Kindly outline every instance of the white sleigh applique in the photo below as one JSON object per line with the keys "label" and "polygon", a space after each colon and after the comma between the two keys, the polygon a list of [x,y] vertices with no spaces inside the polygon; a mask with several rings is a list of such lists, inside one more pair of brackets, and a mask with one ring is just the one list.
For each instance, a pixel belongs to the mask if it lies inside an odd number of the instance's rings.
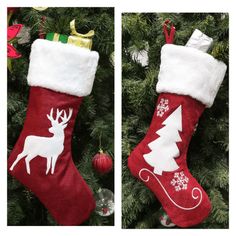
{"label": "white sleigh applique", "polygon": [[[25,157],[26,169],[28,174],[30,174],[30,161],[36,157],[40,156],[47,159],[47,163],[46,176],[49,172],[51,167],[51,174],[54,174],[55,168],[56,163],[59,156],[64,150],[64,138],[65,140],[64,130],[67,126],[67,124],[71,117],[74,110],[70,107],[68,117],[64,109],[60,111],[57,109],[56,119],[53,118],[53,108],[52,108],[49,116],[47,113],[47,117],[51,122],[52,126],[47,130],[54,135],[51,137],[47,137],[37,136],[31,135],[26,137],[23,150],[17,157],[10,169],[12,171],[16,165],[21,159]],[[61,119],[61,122],[58,120]]]}

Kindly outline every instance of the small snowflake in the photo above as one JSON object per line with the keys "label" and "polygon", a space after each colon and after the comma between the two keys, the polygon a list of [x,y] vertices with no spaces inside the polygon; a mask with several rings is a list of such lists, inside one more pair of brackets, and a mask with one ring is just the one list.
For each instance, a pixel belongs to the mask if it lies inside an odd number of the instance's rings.
{"label": "small snowflake", "polygon": [[157,116],[162,117],[166,111],[170,110],[169,109],[168,103],[169,103],[168,99],[161,98],[160,102],[157,106]]}
{"label": "small snowflake", "polygon": [[175,172],[174,174],[174,178],[171,180],[170,184],[175,187],[175,191],[177,191],[186,190],[187,188],[187,186],[189,181],[188,177],[185,176],[183,171],[179,172]]}

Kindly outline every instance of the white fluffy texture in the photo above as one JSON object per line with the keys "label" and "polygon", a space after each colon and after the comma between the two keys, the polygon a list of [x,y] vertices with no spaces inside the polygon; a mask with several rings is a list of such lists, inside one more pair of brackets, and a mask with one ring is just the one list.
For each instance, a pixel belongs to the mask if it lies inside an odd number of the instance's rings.
{"label": "white fluffy texture", "polygon": [[164,92],[173,93],[183,95],[188,95],[206,105],[206,107],[211,107],[213,103],[220,86],[222,82],[227,68],[225,64],[217,60],[210,55],[194,48],[187,47],[174,45],[170,44],[167,44],[162,47],[161,56],[161,61],[160,70],[158,78],[158,82],[155,90],[159,93]]}
{"label": "white fluffy texture", "polygon": [[81,48],[76,46],[59,42],[48,41],[48,40],[37,39],[32,45],[30,57],[30,62],[27,80],[30,86],[37,86],[47,88],[59,92],[77,96],[85,96],[90,94],[92,89],[96,71],[99,57],[98,53],[85,48]]}

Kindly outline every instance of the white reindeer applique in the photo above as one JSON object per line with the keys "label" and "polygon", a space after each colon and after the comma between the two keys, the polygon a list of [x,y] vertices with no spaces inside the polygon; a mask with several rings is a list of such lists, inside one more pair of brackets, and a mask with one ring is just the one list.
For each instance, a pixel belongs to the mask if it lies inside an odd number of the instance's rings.
{"label": "white reindeer applique", "polygon": [[[73,112],[73,108],[69,108],[69,113],[68,117],[64,109],[60,111],[57,109],[56,119],[53,118],[53,108],[51,108],[50,115],[47,114],[47,118],[51,121],[52,126],[47,130],[54,135],[51,137],[44,137],[31,135],[26,137],[23,150],[18,156],[10,168],[11,172],[15,166],[21,159],[25,157],[26,169],[28,174],[30,174],[30,161],[36,157],[40,156],[47,159],[47,163],[46,176],[49,172],[51,167],[51,174],[54,174],[55,167],[57,159],[64,149],[64,138],[65,140],[64,130],[67,126],[67,124],[71,117]],[[59,117],[62,120],[59,123]],[[63,117],[62,115],[63,112]]]}

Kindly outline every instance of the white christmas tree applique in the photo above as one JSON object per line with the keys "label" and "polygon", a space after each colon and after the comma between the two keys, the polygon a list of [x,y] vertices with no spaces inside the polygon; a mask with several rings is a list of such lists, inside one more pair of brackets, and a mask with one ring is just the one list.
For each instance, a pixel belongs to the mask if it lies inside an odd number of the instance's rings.
{"label": "white christmas tree applique", "polygon": [[163,171],[171,172],[177,170],[179,167],[175,160],[180,154],[178,147],[176,143],[182,141],[178,131],[182,131],[182,106],[180,105],[175,111],[166,118],[162,124],[166,125],[160,129],[156,132],[159,136],[157,139],[148,144],[148,145],[152,152],[143,155],[146,162],[154,168],[153,172],[161,176]]}
{"label": "white christmas tree applique", "polygon": [[161,99],[158,105],[157,106],[157,116],[161,117],[163,116],[165,112],[169,110],[169,104],[168,106],[169,100],[167,99],[161,98]]}
{"label": "white christmas tree applique", "polygon": [[176,191],[187,190],[189,180],[187,176],[186,177],[183,171],[180,172],[176,172],[174,173],[174,177],[171,181],[170,183],[174,186],[175,190]]}
{"label": "white christmas tree applique", "polygon": [[[178,131],[182,132],[182,106],[180,105],[175,111],[166,118],[162,124],[166,125],[160,129],[156,132],[159,136],[157,139],[149,143],[148,145],[151,150],[151,152],[147,154],[143,155],[144,159],[150,166],[154,167],[153,171],[147,168],[143,168],[139,170],[139,177],[143,182],[147,183],[151,179],[156,181],[162,189],[166,195],[170,202],[178,208],[186,211],[190,211],[195,209],[201,204],[202,200],[202,192],[200,188],[196,186],[191,189],[191,196],[194,201],[193,206],[185,206],[175,201],[175,195],[170,195],[167,190],[164,183],[159,178],[163,171],[171,172],[177,170],[179,167],[175,160],[180,154],[178,147],[176,143],[182,141]],[[182,190],[186,190],[188,187],[189,179],[184,175],[183,171],[179,172],[174,172],[174,178],[167,184],[175,187],[176,194]]]}

